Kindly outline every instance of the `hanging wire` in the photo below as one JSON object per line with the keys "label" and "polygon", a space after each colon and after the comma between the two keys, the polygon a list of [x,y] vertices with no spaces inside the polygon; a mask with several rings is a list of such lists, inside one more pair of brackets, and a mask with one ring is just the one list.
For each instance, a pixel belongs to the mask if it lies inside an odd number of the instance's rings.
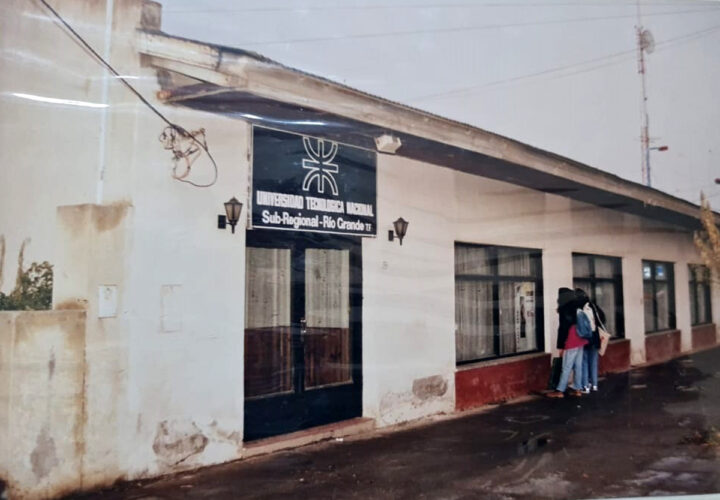
{"label": "hanging wire", "polygon": [[[263,41],[246,40],[239,43],[243,47],[264,47],[277,45],[342,41],[350,40],[382,38],[445,33],[450,34],[511,28],[516,28],[557,25],[585,22],[614,20],[621,19],[634,19],[636,14],[619,14],[593,17],[583,17],[522,22],[465,26],[393,31],[373,33],[366,33],[305,37],[307,38],[282,39]],[[702,8],[648,13],[645,17],[664,16],[697,13],[715,13],[720,12],[720,7],[706,7]]]}
{"label": "hanging wire", "polygon": [[[416,103],[421,101],[438,99],[456,95],[473,93],[483,89],[555,73],[565,72],[583,66],[595,64],[587,68],[575,70],[559,76],[568,76],[582,73],[608,66],[614,63],[594,64],[615,59],[617,63],[627,60],[627,56],[636,53],[637,48],[632,48],[603,56],[566,65],[553,67],[540,71],[485,83],[456,89],[417,96],[407,99],[411,103]],[[708,28],[665,40],[656,43],[656,50],[659,51],[681,43],[717,33],[720,29],[720,25],[715,25]]]}
{"label": "hanging wire", "polygon": [[[190,132],[185,135],[180,134],[176,128],[172,126],[167,126],[160,135],[158,139],[163,144],[163,148],[172,152],[174,165],[173,170],[173,177],[177,180],[184,182],[190,182],[184,179],[190,174],[192,165],[196,159],[200,156],[202,147],[207,152],[205,132],[203,128]],[[184,162],[184,170],[178,174],[178,166]]]}
{"label": "hanging wire", "polygon": [[[125,85],[135,96],[167,125],[159,137],[165,149],[172,151],[174,164],[172,177],[177,180],[201,188],[209,187],[215,184],[218,178],[218,166],[207,146],[204,129],[190,132],[181,126],[172,122],[165,116],[122,76],[78,33],[72,27],[46,0],[39,0],[53,15],[95,59]],[[205,152],[213,167],[213,180],[205,184],[196,183],[185,178],[189,175],[193,163],[200,155],[201,150]],[[185,164],[185,170],[181,174],[177,174],[178,165],[182,160]]]}

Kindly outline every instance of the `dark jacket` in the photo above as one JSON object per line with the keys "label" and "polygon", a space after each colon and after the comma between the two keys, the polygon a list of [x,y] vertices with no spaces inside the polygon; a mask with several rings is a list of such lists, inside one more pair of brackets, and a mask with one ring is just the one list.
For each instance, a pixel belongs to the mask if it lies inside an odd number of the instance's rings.
{"label": "dark jacket", "polygon": [[558,292],[558,307],[557,311],[559,316],[559,322],[556,347],[559,349],[565,349],[565,344],[567,340],[569,329],[576,321],[576,305],[575,296],[573,290],[566,288],[560,288]]}

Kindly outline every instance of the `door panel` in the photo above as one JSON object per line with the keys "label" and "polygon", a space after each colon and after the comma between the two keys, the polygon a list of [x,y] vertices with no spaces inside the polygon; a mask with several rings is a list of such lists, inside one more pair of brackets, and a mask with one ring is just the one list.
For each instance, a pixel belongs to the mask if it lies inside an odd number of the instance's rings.
{"label": "door panel", "polygon": [[308,248],[305,252],[305,327],[303,332],[304,344],[304,385],[306,389],[342,383],[352,382],[351,358],[349,292],[350,277],[349,272],[349,250]]}
{"label": "door panel", "polygon": [[245,360],[245,440],[262,438],[361,415],[361,274],[360,242],[358,238],[344,236],[253,230],[247,232]]}
{"label": "door panel", "polygon": [[245,372],[245,398],[263,396],[276,393],[285,393],[293,390],[293,373],[294,369],[292,345],[291,314],[291,253],[289,249],[260,248],[248,248],[246,255],[246,273],[245,350],[246,355]]}
{"label": "door panel", "polygon": [[304,350],[305,357],[304,364],[305,375],[304,380],[305,389],[309,389],[352,382],[350,333],[348,328],[307,328],[305,335]]}
{"label": "door panel", "polygon": [[292,392],[293,388],[293,368],[292,359],[291,332],[289,327],[270,327],[270,328],[245,329],[245,349],[247,361],[245,369],[245,397],[249,398],[263,396],[271,394]]}

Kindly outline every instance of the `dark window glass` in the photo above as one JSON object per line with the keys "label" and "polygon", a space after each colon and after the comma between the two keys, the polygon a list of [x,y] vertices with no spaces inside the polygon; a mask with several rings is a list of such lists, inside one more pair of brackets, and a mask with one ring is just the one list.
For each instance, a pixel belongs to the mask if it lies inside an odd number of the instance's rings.
{"label": "dark window glass", "polygon": [[505,276],[534,276],[538,273],[535,267],[535,260],[530,252],[526,250],[511,248],[497,248],[498,274]]}
{"label": "dark window glass", "polygon": [[591,278],[590,263],[590,257],[586,255],[573,254],[573,274],[574,278]]}
{"label": "dark window glass", "polygon": [[541,254],[539,250],[462,244],[455,245],[456,356],[458,364],[534,351],[542,350],[542,285]]}
{"label": "dark window glass", "polygon": [[456,314],[456,351],[458,363],[483,358],[495,356],[493,313],[494,306],[493,297],[493,284],[488,281],[481,281],[457,280],[455,286]]}
{"label": "dark window glass", "polygon": [[675,315],[674,286],[673,264],[666,262],[643,261],[644,301],[644,310],[645,328],[646,334],[676,328]]}
{"label": "dark window glass", "polygon": [[492,275],[492,270],[490,260],[490,252],[488,248],[482,247],[456,246],[455,255],[455,271],[456,275],[468,276],[477,275]]}
{"label": "dark window glass", "polygon": [[615,337],[623,337],[624,332],[623,323],[624,323],[622,301],[622,284],[620,283],[605,281],[597,281],[594,287],[594,296],[593,300],[604,312],[606,316],[605,325],[609,332]]}
{"label": "dark window glass", "polygon": [[611,279],[615,278],[617,272],[618,264],[618,259],[614,258],[594,257],[593,259],[594,271],[594,275],[598,278],[607,278]]}
{"label": "dark window glass", "polygon": [[622,284],[621,258],[581,254],[573,254],[573,286],[584,290],[588,295],[604,312],[606,316],[605,327],[615,337],[622,338],[624,334],[624,322]]}
{"label": "dark window glass", "polygon": [[711,297],[710,274],[709,267],[702,265],[689,265],[689,283],[690,295],[691,323],[693,326],[712,322],[711,307]]}

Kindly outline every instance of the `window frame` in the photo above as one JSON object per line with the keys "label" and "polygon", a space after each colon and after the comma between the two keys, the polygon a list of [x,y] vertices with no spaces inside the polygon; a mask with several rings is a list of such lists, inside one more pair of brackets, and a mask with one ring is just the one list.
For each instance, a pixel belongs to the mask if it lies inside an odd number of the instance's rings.
{"label": "window frame", "polygon": [[[710,279],[710,271],[709,267],[703,264],[688,264],[690,296],[690,303],[691,309],[690,313],[691,321],[691,326],[709,325],[713,323],[711,290]],[[700,297],[697,296],[697,286],[701,284],[704,288],[703,298],[705,303],[705,308],[707,315],[707,321],[698,321],[699,317],[699,301]],[[698,281],[695,272],[696,269],[703,269],[706,276],[706,281]],[[695,301],[691,300],[694,296]],[[694,303],[694,311],[692,306]]]}
{"label": "window frame", "polygon": [[[455,352],[456,358],[456,367],[475,363],[519,356],[540,352],[544,352],[544,316],[542,250],[533,248],[486,244],[471,243],[456,241],[454,245],[454,268],[456,264],[456,249],[460,247],[483,248],[488,251],[488,264],[493,274],[473,274],[459,275],[454,271],[455,283],[459,281],[479,282],[492,283],[493,355],[459,361],[457,359],[457,347]],[[536,349],[506,354],[499,354],[500,348],[500,282],[531,282],[535,284],[535,323]],[[499,275],[498,250],[505,250],[529,252],[531,263],[534,259],[535,273],[531,275]],[[457,340],[457,329],[454,334]],[[458,303],[455,299],[455,309]]]}
{"label": "window frame", "polygon": [[[651,329],[645,324],[645,335],[674,330],[677,328],[676,317],[675,283],[674,282],[674,264],[673,262],[642,259],[641,264],[641,270],[643,286],[643,299],[644,297],[644,289],[645,283],[652,283],[653,289],[652,305],[653,309],[653,318],[654,322]],[[658,283],[667,283],[668,287],[669,300],[668,307],[668,328],[664,329],[658,329],[658,318],[657,285]],[[656,275],[658,263],[664,265],[666,270],[666,280],[658,280]],[[646,264],[650,264],[652,272],[651,278],[645,278],[644,273],[644,268]],[[645,303],[643,303],[643,318],[645,315]]]}
{"label": "window frame", "polygon": [[[615,295],[615,326],[617,331],[611,333],[614,339],[625,339],[623,282],[622,263],[621,257],[580,252],[573,252],[572,257],[589,257],[589,277],[578,277],[575,275],[574,262],[573,258],[573,288],[584,288],[577,285],[577,281],[590,282],[590,290],[585,290],[592,301],[597,303],[597,297],[596,288],[599,283],[609,283],[613,284]],[[598,277],[596,272],[595,259],[597,258],[609,259],[613,261],[613,278]]]}

